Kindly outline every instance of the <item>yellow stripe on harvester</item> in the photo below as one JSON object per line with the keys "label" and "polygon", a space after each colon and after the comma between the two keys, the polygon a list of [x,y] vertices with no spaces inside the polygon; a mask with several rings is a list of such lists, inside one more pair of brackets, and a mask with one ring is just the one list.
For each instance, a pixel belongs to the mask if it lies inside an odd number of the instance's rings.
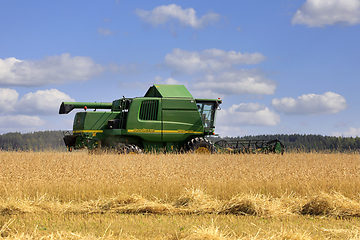
{"label": "yellow stripe on harvester", "polygon": [[128,129],[128,132],[136,133],[134,132],[141,133],[173,133],[177,134],[192,133],[200,134],[203,132],[196,132],[192,130],[163,130],[147,129]]}
{"label": "yellow stripe on harvester", "polygon": [[[182,129],[176,130],[164,130],[146,129],[128,129],[128,132],[135,133],[135,132],[142,133],[173,133],[178,134],[191,133],[200,134],[203,132],[196,132],[192,130],[180,130]],[[103,133],[103,130],[74,130],[73,133]]]}
{"label": "yellow stripe on harvester", "polygon": [[73,133],[103,133],[103,130],[74,130]]}

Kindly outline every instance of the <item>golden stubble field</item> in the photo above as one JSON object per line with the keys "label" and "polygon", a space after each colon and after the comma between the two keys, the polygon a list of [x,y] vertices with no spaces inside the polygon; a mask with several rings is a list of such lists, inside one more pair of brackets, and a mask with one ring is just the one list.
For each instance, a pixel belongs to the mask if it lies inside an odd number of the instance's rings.
{"label": "golden stubble field", "polygon": [[122,155],[110,154],[91,155],[86,152],[65,153],[61,152],[12,152],[0,151],[0,236],[9,239],[202,239],[360,239],[360,158],[359,154],[290,153],[283,155],[235,155],[221,154],[207,155],[185,154],[181,155],[167,154]]}

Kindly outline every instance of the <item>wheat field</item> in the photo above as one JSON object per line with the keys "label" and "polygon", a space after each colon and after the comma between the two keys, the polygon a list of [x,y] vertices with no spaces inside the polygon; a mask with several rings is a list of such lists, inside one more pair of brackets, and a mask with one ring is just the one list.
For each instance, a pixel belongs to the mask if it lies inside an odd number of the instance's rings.
{"label": "wheat field", "polygon": [[190,154],[153,154],[131,155],[102,154],[92,155],[84,151],[71,153],[57,152],[14,152],[0,151],[0,237],[11,239],[206,239],[360,239],[360,158],[359,154],[321,153],[291,153],[283,155],[271,154],[267,155],[219,154],[210,155]]}

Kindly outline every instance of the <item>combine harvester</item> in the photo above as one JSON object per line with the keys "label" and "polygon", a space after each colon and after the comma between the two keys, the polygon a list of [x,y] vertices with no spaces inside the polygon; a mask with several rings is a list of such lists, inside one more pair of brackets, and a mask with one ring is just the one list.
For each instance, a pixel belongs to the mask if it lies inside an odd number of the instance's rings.
{"label": "combine harvester", "polygon": [[[110,103],[72,102],[63,102],[59,110],[59,114],[67,114],[74,109],[84,109],[85,111],[77,112],[74,119],[72,134],[66,133],[63,140],[69,151],[86,148],[90,150],[98,149],[116,151],[120,153],[165,152],[215,153],[219,151],[232,152],[270,152],[279,153],[283,152],[283,146],[278,140],[264,141],[251,151],[250,146],[254,141],[250,141],[245,151],[240,150],[238,142],[235,146],[232,142],[219,141],[214,144],[204,137],[215,135],[215,122],[216,112],[223,100],[217,99],[194,99],[188,90],[182,85],[169,85],[157,84],[150,87],[144,97],[128,98],[123,97]],[[107,109],[107,111],[96,111],[99,109]],[[87,109],[94,109],[94,111],[87,111]]]}

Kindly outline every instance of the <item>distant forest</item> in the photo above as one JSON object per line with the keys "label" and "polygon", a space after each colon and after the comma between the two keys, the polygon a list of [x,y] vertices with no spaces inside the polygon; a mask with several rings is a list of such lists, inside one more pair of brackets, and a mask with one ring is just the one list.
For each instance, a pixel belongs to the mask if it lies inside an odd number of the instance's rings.
{"label": "distant forest", "polygon": [[18,132],[8,133],[0,135],[0,150],[18,150],[25,151],[29,150],[33,151],[56,150],[66,150],[66,148],[62,138],[63,138],[63,131],[44,131],[42,132],[25,133],[23,134]]}
{"label": "distant forest", "polygon": [[[252,140],[261,139],[266,140],[279,139],[285,146],[287,151],[299,150],[307,152],[310,151],[335,151],[339,152],[356,151],[360,151],[360,137],[338,137],[317,135],[283,134],[277,135],[266,135],[248,136],[232,138],[227,137],[222,139],[229,140],[235,140],[239,139],[248,140]],[[29,150],[34,151],[55,150],[60,151],[65,151],[66,149],[63,139],[63,131],[43,131],[45,132],[21,133],[17,132],[13,133],[8,133],[0,135],[0,150],[20,150],[25,151]],[[220,137],[212,137],[211,140],[214,141],[220,140]]]}

